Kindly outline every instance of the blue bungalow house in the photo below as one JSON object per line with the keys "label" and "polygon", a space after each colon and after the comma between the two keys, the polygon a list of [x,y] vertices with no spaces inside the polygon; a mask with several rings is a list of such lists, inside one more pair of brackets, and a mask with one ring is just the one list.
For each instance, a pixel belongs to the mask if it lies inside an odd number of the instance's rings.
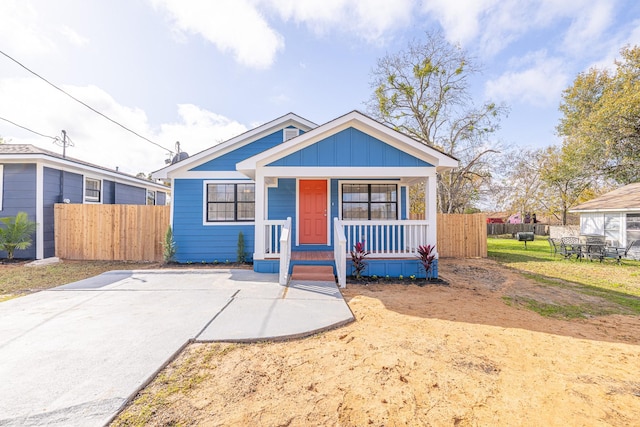
{"label": "blue bungalow house", "polygon": [[[366,274],[391,277],[416,275],[423,278],[416,255],[418,245],[436,244],[436,173],[458,166],[457,160],[384,125],[355,110],[319,126],[292,113],[283,116],[154,173],[153,178],[171,179],[173,191],[171,219],[179,262],[224,262],[237,260],[238,235],[241,231],[256,272],[279,272],[281,284],[287,282],[292,263],[333,264],[341,287],[351,272],[349,252],[357,242],[363,242],[369,253]],[[409,220],[409,185],[425,182],[425,220]],[[437,264],[430,275],[437,278]]]}
{"label": "blue bungalow house", "polygon": [[[90,204],[143,204],[165,205],[170,189],[163,185],[129,175],[124,173],[71,158],[27,144],[0,144],[0,217],[14,216],[21,211],[27,212],[30,220],[35,221],[38,225],[31,247],[25,250],[16,251],[16,257],[41,259],[55,256],[54,225],[54,204],[59,203]],[[7,255],[0,251],[0,258]]]}

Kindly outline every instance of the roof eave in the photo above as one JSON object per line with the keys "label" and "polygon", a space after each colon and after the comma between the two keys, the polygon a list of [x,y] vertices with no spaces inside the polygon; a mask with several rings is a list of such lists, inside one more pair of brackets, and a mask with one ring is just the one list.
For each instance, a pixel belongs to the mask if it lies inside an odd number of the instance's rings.
{"label": "roof eave", "polygon": [[191,167],[195,163],[201,162],[205,159],[212,156],[221,151],[231,149],[237,145],[246,144],[261,137],[262,134],[268,133],[287,125],[297,125],[306,132],[317,127],[318,125],[293,113],[289,113],[255,128],[249,130],[228,140],[200,152],[188,158],[165,167],[156,171],[152,172],[152,177],[159,179],[165,179],[169,178],[176,172]]}

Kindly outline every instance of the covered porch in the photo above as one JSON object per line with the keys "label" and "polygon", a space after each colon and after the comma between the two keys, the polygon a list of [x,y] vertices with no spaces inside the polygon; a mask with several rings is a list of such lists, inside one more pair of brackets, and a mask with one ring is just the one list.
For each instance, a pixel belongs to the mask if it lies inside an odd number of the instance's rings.
{"label": "covered porch", "polygon": [[[309,250],[303,247],[293,247],[292,236],[291,217],[286,220],[266,220],[264,226],[264,243],[265,252],[263,260],[253,258],[258,272],[270,263],[277,264],[281,284],[286,284],[289,278],[292,263],[318,265],[334,265],[339,285],[345,287],[347,277],[350,273],[350,252],[357,242],[363,242],[369,254],[366,258],[370,265],[367,275],[389,276],[396,277],[408,268],[407,261],[413,266],[409,271],[419,277],[417,258],[418,258],[418,245],[435,244],[428,241],[429,221],[402,220],[390,221],[346,221],[334,218],[333,222],[334,236],[333,250]],[[259,243],[256,239],[256,248]]]}
{"label": "covered porch", "polygon": [[[281,284],[287,284],[293,265],[330,265],[334,268],[340,287],[346,286],[346,277],[352,274],[350,251],[361,241],[369,254],[366,258],[368,265],[365,275],[385,277],[412,276],[425,277],[424,272],[420,270],[417,253],[419,245],[436,244],[436,205],[435,200],[436,178],[434,169],[416,168],[410,171],[406,168],[390,170],[379,168],[375,177],[361,173],[357,176],[352,174],[330,177],[314,175],[304,177],[282,176],[256,176],[255,214],[254,269],[259,272],[279,273]],[[424,198],[425,220],[410,220],[409,188],[416,183],[423,183],[425,191]],[[306,182],[315,182],[318,188],[311,201],[305,194]],[[363,198],[362,194],[353,194],[354,188],[367,189],[369,200],[352,204],[353,199]],[[418,175],[422,176],[397,176],[398,172]],[[437,267],[430,276],[437,278]],[[292,167],[285,172],[296,173]],[[354,215],[367,217],[353,219]],[[264,168],[261,172],[269,172],[269,168]]]}

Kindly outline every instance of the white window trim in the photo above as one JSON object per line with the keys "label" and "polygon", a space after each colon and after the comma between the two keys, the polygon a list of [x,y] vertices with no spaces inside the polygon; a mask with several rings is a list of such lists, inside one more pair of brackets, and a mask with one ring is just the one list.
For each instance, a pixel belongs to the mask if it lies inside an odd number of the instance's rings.
{"label": "white window trim", "polygon": [[[89,176],[83,176],[83,203],[88,204],[102,204],[104,200],[103,183],[104,183],[103,179],[93,177]],[[86,194],[86,188],[87,180],[98,181],[100,189],[100,195],[99,200],[88,200]]]}
{"label": "white window trim", "polygon": [[[402,195],[401,188],[406,186],[402,185],[400,181],[396,180],[338,180],[338,218],[343,221],[342,212],[343,214],[342,203],[343,205],[342,196],[342,184],[396,184],[398,193],[397,195],[398,199],[397,204],[397,221],[401,220],[402,209],[401,204]],[[408,189],[406,199],[408,200]],[[408,205],[407,207],[407,213],[408,211]]]}
{"label": "white window trim", "polygon": [[0,211],[2,211],[3,207],[3,201],[4,195],[3,191],[4,175],[4,165],[0,164]]}
{"label": "white window trim", "polygon": [[251,180],[203,180],[203,203],[202,216],[203,226],[227,226],[250,225],[255,225],[255,219],[252,221],[229,221],[211,222],[207,221],[207,184],[254,184],[256,193],[258,190],[255,181]]}

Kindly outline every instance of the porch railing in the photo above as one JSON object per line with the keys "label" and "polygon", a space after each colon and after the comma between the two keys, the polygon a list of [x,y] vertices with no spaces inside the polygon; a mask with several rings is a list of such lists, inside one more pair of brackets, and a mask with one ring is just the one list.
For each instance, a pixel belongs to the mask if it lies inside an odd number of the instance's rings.
{"label": "porch railing", "polygon": [[289,277],[289,269],[291,257],[291,243],[292,239],[291,226],[291,217],[288,217],[281,229],[281,233],[279,241],[280,254],[279,281],[280,285],[286,285]]}
{"label": "porch railing", "polygon": [[435,244],[427,241],[429,221],[417,220],[341,220],[346,240],[346,250],[352,248],[358,242],[364,242],[366,250],[370,251],[369,257],[374,258],[412,257],[417,255],[417,249],[419,245],[424,245],[428,243]]}
{"label": "porch railing", "polygon": [[280,258],[281,244],[280,239],[284,228],[288,220],[264,220],[265,234],[264,232],[265,242],[264,246],[265,250],[265,258]]}
{"label": "porch railing", "polygon": [[347,240],[342,223],[338,218],[334,218],[334,257],[339,287],[343,288],[346,287],[346,264],[347,244]]}

